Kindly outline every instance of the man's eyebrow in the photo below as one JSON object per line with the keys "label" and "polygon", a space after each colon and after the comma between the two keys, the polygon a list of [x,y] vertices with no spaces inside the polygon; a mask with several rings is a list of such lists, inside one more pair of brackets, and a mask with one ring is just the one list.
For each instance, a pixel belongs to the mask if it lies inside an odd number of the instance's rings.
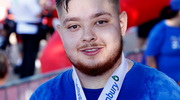
{"label": "man's eyebrow", "polygon": [[[105,12],[99,12],[97,13],[96,13],[89,17],[92,18],[90,19],[96,18],[103,15],[113,16],[109,13]],[[77,17],[73,17],[71,18],[67,18],[63,21],[63,25],[65,25],[67,22],[72,21],[79,21],[81,19]]]}
{"label": "man's eyebrow", "polygon": [[105,15],[112,16],[110,13],[106,12],[100,12],[95,14],[90,17],[91,19],[96,18],[100,16]]}
{"label": "man's eyebrow", "polygon": [[73,17],[71,18],[67,18],[63,21],[63,25],[65,25],[67,22],[72,21],[79,21],[80,19],[81,18]]}

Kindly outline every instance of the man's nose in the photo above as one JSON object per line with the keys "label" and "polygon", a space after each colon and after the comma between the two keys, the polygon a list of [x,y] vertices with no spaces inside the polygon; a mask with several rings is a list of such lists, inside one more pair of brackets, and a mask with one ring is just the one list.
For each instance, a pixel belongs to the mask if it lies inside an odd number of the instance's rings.
{"label": "man's nose", "polygon": [[88,28],[83,30],[83,34],[81,40],[83,42],[92,42],[97,40],[97,36],[95,32],[94,32],[92,28]]}

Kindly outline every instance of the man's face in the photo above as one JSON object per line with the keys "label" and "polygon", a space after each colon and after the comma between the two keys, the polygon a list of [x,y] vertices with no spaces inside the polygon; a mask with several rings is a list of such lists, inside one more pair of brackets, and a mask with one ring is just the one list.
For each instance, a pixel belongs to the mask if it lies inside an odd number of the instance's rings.
{"label": "man's face", "polygon": [[112,3],[107,0],[71,0],[68,4],[69,9],[67,13],[65,9],[62,10],[62,14],[60,17],[60,22],[61,24],[59,29],[58,30],[62,39],[66,53],[69,59],[74,66],[82,72],[88,75],[95,76],[100,75],[112,68],[117,61],[120,61],[122,50],[122,39],[120,23],[119,16]]}

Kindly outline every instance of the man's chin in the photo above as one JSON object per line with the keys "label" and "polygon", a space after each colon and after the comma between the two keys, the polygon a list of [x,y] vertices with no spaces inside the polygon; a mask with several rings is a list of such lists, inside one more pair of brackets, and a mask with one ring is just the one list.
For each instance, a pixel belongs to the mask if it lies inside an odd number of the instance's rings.
{"label": "man's chin", "polygon": [[102,75],[114,67],[114,66],[121,57],[121,54],[122,52],[118,50],[120,52],[115,53],[114,56],[112,55],[109,57],[101,59],[97,60],[99,59],[90,60],[82,59],[78,61],[74,62],[71,61],[71,62],[74,66],[76,68],[81,72],[89,76],[100,76]]}
{"label": "man's chin", "polygon": [[104,62],[104,64],[91,64],[93,63],[89,64],[79,64],[81,63],[74,65],[79,71],[89,76],[99,76],[103,74],[110,69],[112,68],[110,67],[106,67]]}

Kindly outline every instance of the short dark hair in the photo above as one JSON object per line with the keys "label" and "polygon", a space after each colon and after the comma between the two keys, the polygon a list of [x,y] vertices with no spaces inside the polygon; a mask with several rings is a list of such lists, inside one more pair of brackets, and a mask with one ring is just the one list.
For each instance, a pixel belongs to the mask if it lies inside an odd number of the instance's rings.
{"label": "short dark hair", "polygon": [[56,6],[56,8],[59,16],[59,13],[60,9],[64,8],[68,13],[68,4],[70,0],[55,0]]}
{"label": "short dark hair", "polygon": [[163,19],[170,19],[176,17],[178,15],[178,11],[172,11],[170,6],[167,6],[163,8],[160,14],[160,18]]}
{"label": "short dark hair", "polygon": [[[68,13],[68,4],[70,0],[55,0],[56,5],[56,9],[58,13],[58,15],[62,15],[60,13],[62,10],[63,7]],[[120,5],[119,0],[108,0],[110,1],[114,4],[115,8],[116,10],[117,8],[117,13],[120,14]]]}

